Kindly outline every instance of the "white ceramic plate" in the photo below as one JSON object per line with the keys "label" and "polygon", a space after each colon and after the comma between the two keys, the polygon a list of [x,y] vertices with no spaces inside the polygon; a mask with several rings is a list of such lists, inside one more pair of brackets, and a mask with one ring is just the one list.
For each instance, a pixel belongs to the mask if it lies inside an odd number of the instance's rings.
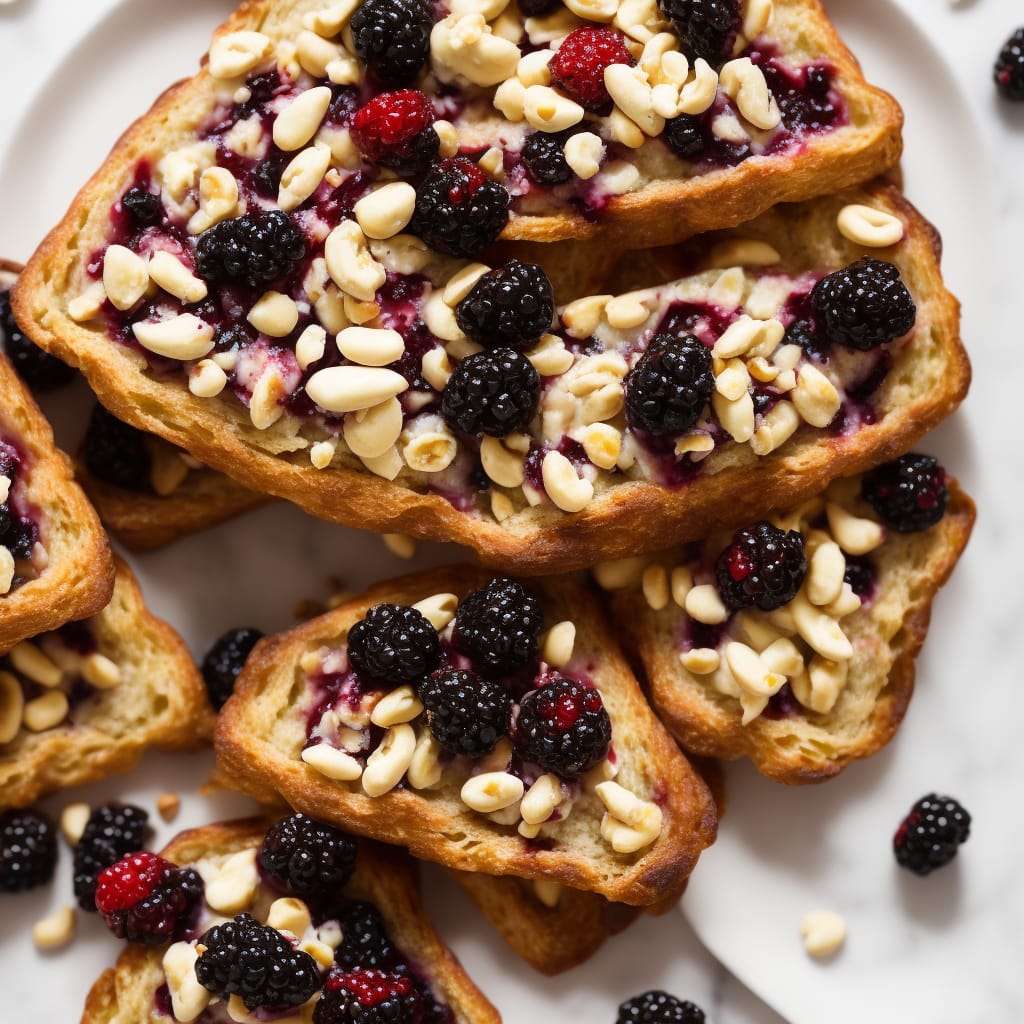
{"label": "white ceramic plate", "polygon": [[[959,873],[953,871],[926,891],[939,896],[940,910],[921,911],[922,892],[893,877],[885,840],[903,805],[931,786],[953,786],[964,778],[960,765],[944,760],[943,771],[925,770],[918,756],[938,753],[937,737],[920,733],[936,723],[936,710],[919,697],[911,727],[894,751],[823,790],[793,792],[771,787],[744,770],[732,773],[731,809],[718,844],[705,859],[686,909],[699,934],[725,963],[799,1024],[820,1024],[826,1018],[792,997],[793,978],[810,993],[831,986],[829,1020],[839,1022],[833,999],[851,981],[862,985],[865,967],[890,959],[891,943],[940,929],[956,900]],[[123,126],[143,111],[166,84],[194,69],[212,28],[233,6],[226,0],[124,0],[79,43],[41,88],[11,142],[0,170],[0,196],[32,196],[6,213],[3,229],[5,255],[25,257],[63,212],[77,185],[99,163]],[[323,594],[328,573],[355,587],[406,569],[375,538],[314,521],[284,506],[267,509],[156,554],[134,559],[152,607],[175,625],[199,654],[222,629],[245,622],[271,631],[291,625],[291,608],[300,597]],[[712,1008],[723,979],[677,914],[642,922],[603,949],[589,964],[557,980],[542,979],[514,958],[441,872],[428,868],[427,898],[445,935],[509,1023],[613,1020],[617,1002],[648,987],[664,987]],[[909,110],[908,189],[951,239],[972,238],[971,248],[952,246],[951,277],[967,295],[988,212],[956,189],[971,176],[968,151],[977,145],[969,117],[943,65],[913,26],[884,0],[841,0],[829,8],[873,76],[897,94]],[[33,921],[68,899],[70,858],[64,850],[58,879],[52,890],[6,899],[0,954],[4,964],[0,1020],[77,1020],[84,993],[95,976],[115,958],[118,945],[94,918],[86,919],[72,948],[47,957],[34,952],[26,934]],[[194,794],[210,766],[210,758],[150,756],[137,774],[74,792],[74,800],[133,799],[152,809],[156,794],[171,788],[185,796],[185,808],[174,828],[159,826],[161,841],[178,828],[246,811],[240,798],[205,799]],[[849,950],[827,970],[806,966],[795,934],[801,912],[823,901],[850,913],[855,927]],[[776,1024],[778,1017],[735,992],[718,1024]],[[940,627],[922,669],[926,684],[939,677],[938,665],[957,664],[955,646]],[[949,626],[953,612],[970,615],[970,580],[962,576],[944,601],[938,625]],[[71,444],[85,403],[61,400],[50,408]],[[946,150],[937,169],[926,154],[940,130],[972,141],[961,150]],[[963,422],[944,433],[940,451],[963,466],[965,432]],[[456,555],[437,546],[422,554],[417,565]],[[926,974],[914,973],[903,981],[917,989]],[[59,795],[46,803],[52,811],[70,800]],[[888,944],[864,938],[890,932]]]}

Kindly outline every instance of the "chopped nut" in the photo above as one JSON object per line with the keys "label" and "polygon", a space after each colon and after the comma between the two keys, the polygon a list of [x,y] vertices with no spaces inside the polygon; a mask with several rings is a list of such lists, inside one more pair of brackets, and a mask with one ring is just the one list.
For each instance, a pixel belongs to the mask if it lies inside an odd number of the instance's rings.
{"label": "chopped nut", "polygon": [[664,565],[653,563],[645,568],[642,577],[642,590],[648,606],[654,611],[660,611],[667,607],[670,599],[668,575]]}
{"label": "chopped nut", "polygon": [[248,322],[262,333],[275,338],[285,337],[293,331],[298,321],[298,311],[295,301],[288,296],[272,290],[266,292],[249,311],[247,318]]}
{"label": "chopped nut", "polygon": [[204,398],[213,398],[220,394],[227,385],[227,374],[217,363],[210,359],[202,359],[190,370],[188,381],[190,392],[197,397]]}
{"label": "chopped nut", "polygon": [[564,155],[568,165],[580,180],[587,180],[598,173],[605,151],[604,145],[600,137],[591,132],[580,132],[570,137],[564,147]]}
{"label": "chopped nut", "polygon": [[359,761],[345,752],[322,743],[302,750],[301,759],[314,770],[328,778],[340,781],[355,781],[361,777],[363,769]]}
{"label": "chopped nut", "polygon": [[431,622],[435,629],[440,632],[454,619],[459,603],[457,595],[449,593],[439,593],[416,603],[412,606]]}
{"label": "chopped nut", "polygon": [[133,334],[142,347],[158,355],[182,361],[198,360],[209,354],[213,347],[214,328],[189,312],[160,322],[139,322],[132,325]]}
{"label": "chopped nut", "polygon": [[716,587],[710,584],[695,585],[685,596],[685,610],[690,617],[699,622],[710,625],[716,625],[726,621],[729,616],[728,610],[723,603]]}
{"label": "chopped nut", "polygon": [[13,668],[33,682],[47,688],[59,686],[64,676],[61,668],[31,641],[23,641],[9,651],[7,656]]}
{"label": "chopped nut", "polygon": [[171,998],[174,1018],[184,1024],[190,1024],[201,1015],[212,998],[212,994],[198,982],[195,972],[195,966],[199,953],[195,943],[186,941],[178,941],[168,947],[163,956],[162,965]]}
{"label": "chopped nut", "polygon": [[248,908],[252,902],[260,882],[260,878],[256,862],[256,851],[252,849],[245,849],[231,855],[223,863],[218,871],[211,877],[206,879],[204,898],[210,907],[217,912],[228,916],[232,916]]}
{"label": "chopped nut", "polygon": [[556,133],[572,127],[582,121],[585,112],[582,106],[557,92],[549,86],[533,85],[526,89],[523,98],[523,116],[530,125],[538,130],[550,133]]}
{"label": "chopped nut", "polygon": [[85,680],[92,686],[98,689],[109,689],[117,686],[121,682],[122,676],[119,666],[107,657],[99,652],[93,652],[86,657],[82,664],[82,674]]}
{"label": "chopped nut", "polygon": [[379,239],[390,238],[402,232],[409,223],[414,211],[416,199],[415,189],[407,182],[395,181],[386,184],[360,199],[354,206],[354,214],[361,228],[368,238]]}
{"label": "chopped nut", "polygon": [[79,842],[91,814],[91,808],[87,803],[80,802],[67,805],[63,808],[60,817],[60,828],[69,845],[74,846]]}
{"label": "chopped nut", "polygon": [[558,451],[552,450],[545,455],[542,465],[542,476],[545,489],[548,495],[557,507],[566,512],[579,512],[589,504],[594,494],[593,484],[589,480],[579,477],[572,463]]}
{"label": "chopped nut", "polygon": [[207,296],[208,292],[206,283],[192,273],[177,257],[166,251],[158,251],[153,254],[148,263],[148,273],[151,280],[161,288],[182,301],[189,304],[199,302]]}
{"label": "chopped nut", "polygon": [[830,531],[839,547],[848,554],[855,556],[861,556],[869,553],[881,545],[885,538],[885,530],[881,525],[870,519],[856,516],[833,502],[827,502],[826,510]]}
{"label": "chopped nut", "polygon": [[406,560],[414,558],[416,549],[416,541],[408,535],[395,533],[381,534],[382,540],[387,548],[394,556]]}
{"label": "chopped nut", "polygon": [[235,78],[247,74],[269,57],[273,49],[273,43],[269,37],[257,31],[238,31],[216,37],[210,47],[208,67],[211,75],[215,78],[222,79]]}
{"label": "chopped nut", "polygon": [[561,781],[554,774],[546,774],[539,777],[522,798],[520,806],[520,812],[524,821],[528,824],[541,824],[549,819],[551,815],[558,806],[562,799]]}
{"label": "chopped nut", "polygon": [[895,245],[903,239],[905,232],[904,224],[899,218],[887,212],[862,204],[850,204],[843,207],[838,214],[837,223],[838,230],[844,237],[858,245],[869,247],[886,247]]}
{"label": "chopped nut", "polygon": [[388,452],[400,437],[404,421],[404,414],[398,398],[392,397],[379,404],[366,409],[350,413],[345,417],[343,431],[345,442],[353,453],[362,458],[373,458],[381,456]]}
{"label": "chopped nut", "polygon": [[331,89],[327,86],[318,86],[300,93],[294,100],[277,115],[273,127],[273,139],[278,148],[286,152],[298,150],[311,140],[316,133],[326,113],[332,98]]}
{"label": "chopped nut", "polygon": [[303,150],[282,170],[278,196],[278,205],[282,210],[290,211],[298,207],[316,192],[329,168],[332,155],[330,147],[323,143],[318,143]]}
{"label": "chopped nut", "polygon": [[115,244],[108,247],[104,256],[102,279],[106,294],[114,306],[120,310],[128,310],[140,300],[149,286],[150,279],[147,262],[136,253],[122,245]]}
{"label": "chopped nut", "polygon": [[403,685],[385,694],[375,705],[370,717],[371,722],[376,725],[385,728],[412,721],[422,713],[424,707],[412,686]]}
{"label": "chopped nut", "polygon": [[76,925],[76,913],[74,907],[68,905],[64,905],[45,918],[37,922],[32,929],[32,935],[33,941],[37,948],[43,950],[57,948],[67,944],[74,936]]}
{"label": "chopped nut", "polygon": [[835,952],[844,944],[847,933],[846,921],[837,913],[829,910],[814,910],[805,915],[801,923],[801,933],[806,951],[812,956],[819,957],[827,956]]}
{"label": "chopped nut", "polygon": [[389,727],[383,740],[378,748],[370,754],[363,772],[362,783],[364,791],[368,796],[375,797],[381,796],[392,790],[404,776],[411,763],[416,746],[416,735],[411,725],[403,723]]}
{"label": "chopped nut", "polygon": [[566,620],[553,625],[544,639],[542,646],[542,660],[552,667],[560,669],[568,665],[572,657],[575,643],[576,631],[575,625],[572,621]]}
{"label": "chopped nut", "polygon": [[680,661],[684,668],[695,675],[707,675],[716,671],[720,665],[721,659],[718,651],[712,648],[694,648],[680,654]]}
{"label": "chopped nut", "polygon": [[314,402],[326,411],[339,413],[354,412],[376,406],[408,389],[408,383],[404,377],[392,370],[375,367],[349,366],[334,366],[317,371],[307,380],[306,392]]}
{"label": "chopped nut", "polygon": [[524,791],[524,785],[521,779],[506,772],[486,772],[470,778],[463,786],[460,793],[462,801],[472,809],[482,813],[491,813],[511,806],[522,799]]}

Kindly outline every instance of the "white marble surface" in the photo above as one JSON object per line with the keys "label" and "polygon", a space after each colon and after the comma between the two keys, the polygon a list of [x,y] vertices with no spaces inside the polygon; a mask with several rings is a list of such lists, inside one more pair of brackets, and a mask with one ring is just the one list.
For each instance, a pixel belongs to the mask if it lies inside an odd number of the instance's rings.
{"label": "white marble surface", "polygon": [[[1024,702],[1018,676],[1024,657],[1016,580],[1024,574],[1024,543],[1018,539],[1018,383],[1024,369],[1016,307],[1024,217],[1024,111],[997,104],[989,78],[995,50],[1024,14],[1011,0],[977,0],[955,8],[939,0],[831,0],[830,9],[846,25],[871,77],[894,90],[907,107],[907,190],[946,235],[949,280],[965,302],[965,336],[974,359],[977,380],[964,411],[927,444],[944,456],[978,499],[982,514],[968,557],[937,609],[932,640],[921,661],[920,689],[901,734],[888,751],[824,788],[794,791],[767,785],[743,767],[732,773],[733,806],[718,843],[699,868],[686,909],[701,937],[736,973],[719,966],[678,914],[643,921],[581,968],[560,979],[545,981],[515,960],[438,871],[429,871],[428,898],[445,934],[510,1022],[612,1021],[617,1001],[650,986],[666,987],[703,1005],[716,1024],[843,1024],[847,1021],[1024,1021],[1016,922],[1024,916],[1024,892],[1015,861],[1024,836],[1024,813],[1014,790],[1024,776],[1024,755],[1015,737]],[[159,84],[193,68],[206,28],[231,0],[18,0],[0,13],[0,254],[23,259],[94,164],[124,118],[147,107]],[[295,510],[275,508],[136,561],[153,606],[179,627],[198,653],[224,628],[246,620],[267,630],[287,627],[296,598],[321,592],[329,572],[355,585],[399,570],[399,564],[353,532],[310,521]],[[45,958],[32,951],[24,931],[68,893],[68,856],[53,891],[5,899],[0,951],[0,1020],[75,1020],[86,983],[115,956],[117,944],[91,919],[71,949]],[[956,867],[921,884],[895,874],[886,841],[904,806],[931,787],[956,792],[975,814],[975,832]],[[208,766],[206,759],[151,756],[133,777],[87,788],[83,799],[136,798],[151,807],[154,794],[171,786],[186,796],[183,823],[236,812],[240,802],[193,796]],[[845,911],[853,924],[849,946],[832,964],[808,964],[799,949],[798,916],[820,901]],[[158,38],[161,47],[141,74],[118,55],[118,48]],[[932,1015],[916,1013],[909,994],[938,986],[951,994]],[[755,988],[784,1018],[749,993],[737,976]],[[60,417],[73,420],[75,410],[61,399]],[[921,33],[946,61],[922,46]]]}

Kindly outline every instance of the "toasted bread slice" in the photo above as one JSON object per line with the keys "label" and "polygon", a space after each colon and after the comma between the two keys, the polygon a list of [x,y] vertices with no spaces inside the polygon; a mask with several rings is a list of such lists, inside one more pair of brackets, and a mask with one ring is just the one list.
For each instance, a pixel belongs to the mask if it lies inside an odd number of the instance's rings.
{"label": "toasted bread slice", "polygon": [[[444,334],[455,320],[442,295],[458,264],[433,258],[418,265],[410,311],[373,322],[397,324],[415,345],[434,344],[424,357],[431,383],[405,367],[417,384],[404,394],[399,440],[381,456],[358,458],[352,452],[363,412],[327,416],[303,393],[318,363],[299,376],[292,398],[310,415],[279,414],[262,384],[209,399],[193,395],[186,384],[200,364],[159,359],[161,374],[148,369],[139,349],[115,343],[109,333],[127,321],[108,302],[90,323],[77,324],[67,316],[67,304],[91,285],[83,266],[55,262],[56,251],[94,251],[100,240],[68,239],[66,225],[44,245],[23,277],[14,301],[19,320],[38,343],[82,367],[103,403],[124,421],[158,435],[255,490],[285,497],[322,518],[367,528],[468,544],[488,563],[526,573],[557,572],[703,535],[710,523],[738,523],[811,495],[836,475],[857,472],[897,454],[956,407],[969,384],[969,365],[958,336],[959,306],[941,283],[938,235],[898,193],[881,185],[767,213],[742,229],[742,236],[768,245],[736,247],[737,232],[703,238],[684,253],[689,277],[623,296],[615,302],[579,300],[561,311],[558,329],[528,353],[544,375],[539,410],[525,430],[501,445],[493,438],[452,432],[437,411],[445,381],[432,371],[472,350],[456,324],[446,345],[432,333],[424,343],[420,316]],[[865,250],[839,233],[836,216],[848,206],[871,205],[903,234],[900,242],[874,252],[898,268],[918,309],[910,334],[870,353],[838,352],[833,359],[799,352],[793,374],[824,373],[835,389],[839,413],[826,428],[797,416],[795,433],[775,445],[768,415],[748,409],[727,432],[719,408],[709,405],[690,432],[650,440],[627,424],[623,378],[659,329],[695,329],[709,345],[744,314],[789,328],[797,319],[816,280],[855,261]],[[746,389],[770,397],[782,412],[792,412],[791,393],[761,380]],[[671,320],[681,301],[696,307],[698,324],[691,328]],[[251,342],[248,358],[266,357],[268,338]],[[794,348],[784,343],[762,358],[771,374],[772,359]],[[290,361],[291,353],[300,324],[277,352]],[[392,252],[421,253],[410,243],[391,243]],[[377,407],[390,417],[392,398]]]}
{"label": "toasted bread slice", "polygon": [[[822,496],[771,519],[782,528],[799,530],[812,569],[796,599],[767,614],[750,607],[722,618],[722,610],[706,615],[688,594],[690,583],[718,592],[714,565],[732,535],[718,531],[705,542],[647,560],[604,567],[597,574],[611,587],[616,618],[645,673],[651,700],[659,715],[687,751],[723,759],[750,758],[761,773],[783,783],[819,782],[835,776],[851,762],[874,754],[892,738],[906,711],[914,687],[916,657],[924,641],[935,595],[947,580],[968,541],[975,514],[972,500],[952,480],[948,508],[938,523],[918,532],[898,532],[885,524],[860,494],[860,477],[836,481]],[[820,608],[811,599],[815,573],[823,574],[831,557],[832,583],[816,594],[823,601],[845,561],[852,569],[837,601]],[[837,542],[845,554],[837,560],[834,546],[818,563],[813,555],[828,542]],[[863,602],[854,595],[850,578],[863,590]],[[690,614],[723,621],[704,625]]]}
{"label": "toasted bread slice", "polygon": [[[443,943],[425,915],[419,895],[418,875],[413,861],[398,851],[368,842],[360,842],[356,871],[344,890],[345,898],[370,902],[376,906],[394,944],[409,961],[419,982],[423,983],[442,1006],[449,1007],[457,1024],[500,1024],[500,1016],[470,980],[454,955]],[[82,1024],[114,1024],[118,1021],[149,1021],[159,1000],[172,998],[162,962],[166,948],[128,944],[114,967],[104,972],[90,990],[81,1020]],[[197,866],[208,884],[227,859],[251,850],[254,860],[269,822],[255,819],[209,825],[181,833],[160,853],[175,864]],[[276,894],[260,885],[246,910],[262,921]]]}
{"label": "toasted bread slice", "polygon": [[[597,688],[611,722],[611,743],[606,760],[581,777],[562,782],[539,767],[513,761],[511,742],[503,739],[485,758],[446,757],[424,724],[391,726],[381,741],[379,728],[372,734],[366,717],[383,693],[371,688],[353,702],[330,697],[323,684],[349,695],[362,694],[363,682],[347,668],[346,635],[371,607],[381,603],[411,605],[439,594],[465,595],[491,578],[467,566],[412,575],[377,587],[332,612],[288,632],[262,641],[250,656],[218,723],[216,743],[221,774],[261,800],[279,796],[299,810],[357,833],[408,847],[415,855],[457,869],[554,881],[630,904],[648,905],[677,893],[715,832],[714,804],[704,782],[680,752],[649,709],[592,596],[570,579],[546,579],[529,585],[540,601],[546,624],[575,623],[575,643],[557,658],[567,676]],[[554,786],[554,804],[543,824],[530,826],[520,818],[519,799],[525,786],[520,777]],[[629,837],[616,835],[621,819],[605,813],[604,792],[632,806],[625,814],[636,827]],[[485,793],[470,797],[478,811],[463,801],[464,784],[480,773],[492,772]],[[442,627],[446,663],[468,664],[451,646],[449,626]],[[532,688],[548,665],[534,662],[517,686]],[[372,773],[363,775],[363,763],[371,746],[375,748]],[[598,795],[594,787],[614,775],[617,783]],[[330,778],[322,772],[354,776],[352,782]],[[344,742],[354,757],[338,749]]]}
{"label": "toasted bread slice", "polygon": [[[54,446],[53,431],[5,356],[0,353],[0,393],[4,398],[0,412],[0,450],[3,462],[3,502],[5,526],[0,543],[0,652],[6,651],[24,639],[98,612],[110,598],[114,571],[108,540],[92,507],[73,478],[70,460]],[[15,547],[13,552],[4,542],[5,538]]]}
{"label": "toasted bread slice", "polygon": [[20,644],[0,661],[5,742],[0,746],[0,808],[26,806],[44,794],[132,769],[146,748],[153,746],[168,750],[190,749],[213,732],[213,716],[201,678],[183,641],[171,627],[148,611],[134,576],[125,564],[117,560],[113,594],[107,606],[92,618],[69,624]]}

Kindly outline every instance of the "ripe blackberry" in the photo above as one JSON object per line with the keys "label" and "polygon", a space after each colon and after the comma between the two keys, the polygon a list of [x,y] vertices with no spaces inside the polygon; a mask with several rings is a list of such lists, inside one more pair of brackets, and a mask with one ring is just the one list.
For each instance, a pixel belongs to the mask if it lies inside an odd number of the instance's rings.
{"label": "ripe blackberry", "polygon": [[518,6],[524,17],[530,17],[537,18],[551,13],[560,6],[561,0],[518,0]]}
{"label": "ripe blackberry", "polygon": [[417,189],[416,207],[409,229],[436,250],[452,255],[470,258],[497,239],[507,222],[510,196],[505,187],[489,179],[478,166],[466,158],[456,157],[438,162],[429,171]]}
{"label": "ripe blackberry", "polygon": [[501,672],[512,672],[531,664],[537,657],[538,639],[544,620],[540,604],[536,597],[519,583],[503,576],[468,594],[458,607],[454,627],[454,636],[459,645],[479,665]]}
{"label": "ripe blackberry", "polygon": [[551,328],[554,311],[554,298],[551,282],[544,270],[535,264],[525,263],[513,258],[502,267],[489,271],[480,278],[466,297],[457,305],[456,318],[459,326],[471,339],[489,349],[508,347],[520,350],[527,348]]}
{"label": "ripe blackberry", "polygon": [[675,434],[687,430],[697,422],[710,399],[714,386],[711,351],[693,335],[674,336],[669,334],[659,334],[654,337],[646,351],[627,376],[624,383],[627,420],[630,426],[657,435]]}
{"label": "ripe blackberry", "polygon": [[944,468],[931,456],[915,453],[909,453],[866,474],[862,481],[862,495],[886,523],[901,533],[915,532],[927,529],[940,521],[945,514],[949,496]]}
{"label": "ripe blackberry", "polygon": [[994,68],[994,78],[998,91],[1004,98],[1014,101],[1024,101],[1024,27],[1015,31],[1006,42],[999,55]]}
{"label": "ripe blackberry", "polygon": [[90,912],[96,911],[95,898],[97,879],[101,872],[127,854],[139,851],[144,847],[149,832],[147,811],[133,805],[111,803],[96,807],[92,812],[80,839],[74,849],[73,864],[75,896],[81,909]]}
{"label": "ripe blackberry", "polygon": [[479,352],[464,358],[452,374],[442,396],[442,415],[450,427],[471,435],[484,434],[494,437],[503,437],[525,429],[536,412],[540,397],[541,378],[528,359],[512,349],[502,348],[489,352]]}
{"label": "ripe blackberry", "polygon": [[292,891],[302,896],[320,894],[331,895],[330,890],[339,890],[347,884],[355,869],[357,850],[355,841],[345,833],[333,827],[314,820],[300,812],[280,820],[269,829],[264,839],[259,855],[260,866],[271,876]]}
{"label": "ripe blackberry", "polygon": [[339,916],[343,939],[335,951],[335,964],[346,972],[361,967],[381,969],[392,966],[397,954],[391,942],[379,912],[373,904],[356,901],[344,905]]}
{"label": "ripe blackberry", "polygon": [[512,701],[505,686],[469,671],[442,668],[418,686],[418,695],[424,706],[428,727],[441,746],[450,753],[478,757],[488,754],[508,731]]}
{"label": "ripe blackberry", "polygon": [[685,159],[694,160],[703,155],[705,144],[699,118],[683,114],[667,120],[662,135],[663,139],[676,154]]}
{"label": "ripe blackberry", "polygon": [[795,344],[801,348],[808,358],[818,361],[825,361],[827,344],[820,338],[814,322],[804,319],[799,319],[793,321],[786,329],[783,341],[784,344]]}
{"label": "ripe blackberry", "polygon": [[419,90],[407,89],[378,94],[355,113],[350,130],[353,138],[363,155],[368,161],[406,172],[420,172],[437,158],[440,140],[432,126],[435,119],[435,113],[429,98]]}
{"label": "ripe blackberry", "polygon": [[118,419],[97,403],[92,412],[83,443],[82,453],[88,473],[98,480],[131,490],[144,490],[148,488],[151,465],[151,457],[146,445],[146,434]]}
{"label": "ripe blackberry", "polygon": [[563,41],[549,64],[552,85],[557,86],[586,110],[603,115],[611,112],[613,103],[605,85],[604,70],[615,63],[633,67],[635,60],[625,44],[625,37],[617,30],[601,27],[582,27],[573,30]]}
{"label": "ripe blackberry", "polygon": [[521,701],[514,731],[515,748],[519,756],[564,779],[571,780],[598,764],[607,755],[612,733],[611,722],[598,690],[553,672],[543,685],[527,694]]}
{"label": "ripe blackberry", "polygon": [[133,187],[123,194],[121,200],[122,209],[126,212],[136,227],[144,227],[159,224],[163,218],[164,211],[160,196],[140,187]]}
{"label": "ripe blackberry", "polygon": [[716,566],[718,589],[725,605],[732,610],[755,606],[764,611],[773,610],[791,601],[799,591],[807,572],[807,565],[803,537],[796,531],[785,531],[763,521],[735,533],[730,545],[719,555]]}
{"label": "ripe blackberry", "polygon": [[204,891],[203,879],[192,869],[179,867],[151,852],[139,852],[125,856],[99,874],[96,889],[95,904],[105,923],[117,938],[149,945],[158,945],[178,939],[189,926]]}
{"label": "ripe blackberry", "polygon": [[256,288],[262,287],[285,276],[306,253],[306,242],[302,233],[285,213],[275,210],[267,212],[261,211],[218,222],[199,236],[196,245],[196,268],[200,276],[209,281],[224,281]]}
{"label": "ripe blackberry", "polygon": [[691,1002],[680,1000],[666,992],[658,990],[651,990],[620,1003],[616,1024],[704,1024],[706,1018],[704,1012]]}
{"label": "ripe blackberry", "polygon": [[899,865],[921,876],[927,876],[932,870],[944,866],[954,859],[960,845],[969,839],[971,815],[953,798],[931,793],[916,802],[895,833],[893,841],[894,854]]}
{"label": "ripe blackberry", "polygon": [[901,337],[913,327],[916,317],[916,308],[896,266],[888,262],[864,256],[847,267],[818,280],[811,294],[811,305],[822,318],[825,334],[833,342],[862,351],[870,350]]}
{"label": "ripe blackberry", "polygon": [[573,173],[564,156],[564,137],[560,134],[548,133],[537,131],[527,137],[520,151],[520,155],[529,178],[538,184],[551,186],[565,183],[572,178]]}
{"label": "ripe blackberry", "polygon": [[51,822],[42,814],[26,810],[9,810],[0,816],[0,892],[12,893],[24,891],[46,884],[52,879],[57,859],[57,848],[55,831]]}
{"label": "ripe blackberry", "polygon": [[437,667],[441,654],[440,641],[435,627],[415,608],[391,604],[379,604],[369,609],[365,617],[353,626],[348,635],[348,652],[350,661],[356,672],[366,680],[381,682],[396,686],[408,683],[416,684]]}
{"label": "ripe blackberry", "polygon": [[218,712],[232,695],[236,680],[255,645],[264,635],[259,629],[239,627],[227,631],[216,640],[203,659],[201,671],[211,703]]}
{"label": "ripe blackberry", "polygon": [[0,344],[19,377],[33,390],[41,392],[51,391],[71,381],[75,376],[74,369],[38,347],[28,338],[15,321],[11,308],[9,292],[0,291]]}
{"label": "ripe blackberry", "polygon": [[701,57],[716,69],[729,57],[742,21],[742,12],[739,0],[658,0],[659,7],[672,24],[680,41],[680,48],[692,62]]}
{"label": "ripe blackberry", "polygon": [[428,57],[430,36],[433,25],[433,16],[430,6],[423,0],[366,0],[355,10],[350,23],[356,52],[381,81],[390,85],[406,85],[414,80]]}
{"label": "ripe blackberry", "polygon": [[358,969],[348,972],[332,971],[326,979],[322,996],[314,1011],[313,1024],[421,1024],[423,1017],[423,999],[413,980],[406,975],[375,970]]}
{"label": "ripe blackberry", "polygon": [[225,999],[234,994],[239,995],[249,1011],[264,1006],[275,1008],[297,1006],[308,1000],[321,987],[317,964],[308,953],[293,948],[287,939],[274,928],[260,924],[250,914],[239,914],[233,920],[209,929],[198,942],[206,949],[195,963],[195,975],[200,984],[213,994]]}

